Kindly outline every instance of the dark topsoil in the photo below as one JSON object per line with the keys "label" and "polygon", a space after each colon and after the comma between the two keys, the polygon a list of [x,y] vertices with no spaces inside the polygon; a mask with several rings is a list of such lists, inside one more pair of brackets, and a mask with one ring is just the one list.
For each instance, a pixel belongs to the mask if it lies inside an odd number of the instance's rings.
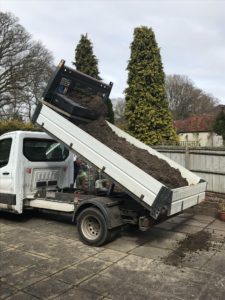
{"label": "dark topsoil", "polygon": [[101,115],[98,119],[87,124],[82,126],[81,128],[101,142],[122,156],[169,188],[176,188],[186,186],[188,185],[187,180],[182,177],[179,170],[171,167],[168,163],[157,157],[152,155],[146,150],[141,149],[136,147],[114,133],[110,127],[109,127],[104,118],[106,115],[107,109],[101,98],[97,96],[93,97],[76,97],[70,94],[70,98],[72,96],[75,101],[82,106],[97,111]]}
{"label": "dark topsoil", "polygon": [[182,262],[187,254],[189,253],[189,254],[202,251],[205,250],[205,251],[209,251],[212,246],[213,248],[213,245],[211,239],[211,233],[210,233],[206,231],[201,231],[194,234],[189,235],[183,240],[178,243],[178,248],[176,249],[163,260],[167,264],[177,266],[182,265]]}

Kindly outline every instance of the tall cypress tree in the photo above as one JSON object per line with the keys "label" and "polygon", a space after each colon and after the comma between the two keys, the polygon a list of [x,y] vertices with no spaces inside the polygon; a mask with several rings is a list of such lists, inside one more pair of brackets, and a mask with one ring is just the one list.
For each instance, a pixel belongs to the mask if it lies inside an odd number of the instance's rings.
{"label": "tall cypress tree", "polygon": [[[75,52],[75,62],[72,63],[76,66],[77,70],[82,72],[99,80],[101,80],[101,78],[99,75],[98,64],[98,60],[94,54],[93,51],[93,45],[89,38],[87,34],[85,35],[81,35],[80,41],[76,47]],[[108,113],[107,117],[110,122],[114,124],[114,114],[111,101],[109,98],[106,102]]]}
{"label": "tall cypress tree", "polygon": [[177,141],[177,136],[173,124],[172,117],[168,109],[168,104],[165,89],[165,76],[161,60],[160,51],[157,44],[153,30],[150,28],[143,26],[134,29],[134,38],[131,44],[131,53],[127,68],[128,72],[128,86],[125,91],[125,99],[126,103],[125,110],[125,115],[127,119],[129,132],[137,138],[145,143],[150,145]]}
{"label": "tall cypress tree", "polygon": [[85,35],[81,35],[81,36],[80,40],[75,49],[75,62],[72,63],[76,66],[77,70],[82,72],[97,79],[102,79],[99,77],[98,62],[98,61],[96,57],[93,52],[93,47],[92,43],[89,39],[87,34]]}

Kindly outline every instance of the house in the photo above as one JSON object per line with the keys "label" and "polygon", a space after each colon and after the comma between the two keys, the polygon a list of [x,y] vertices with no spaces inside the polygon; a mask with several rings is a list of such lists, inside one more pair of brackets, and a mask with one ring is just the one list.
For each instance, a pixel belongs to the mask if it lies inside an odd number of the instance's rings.
{"label": "house", "polygon": [[213,130],[213,124],[215,121],[216,117],[221,110],[225,109],[225,105],[219,105],[213,109],[210,113],[201,115],[193,115],[186,119],[182,120],[178,120],[174,122],[175,127],[179,136],[180,145],[185,146],[191,146],[212,147],[218,147],[223,146],[223,141],[222,136],[217,135]]}

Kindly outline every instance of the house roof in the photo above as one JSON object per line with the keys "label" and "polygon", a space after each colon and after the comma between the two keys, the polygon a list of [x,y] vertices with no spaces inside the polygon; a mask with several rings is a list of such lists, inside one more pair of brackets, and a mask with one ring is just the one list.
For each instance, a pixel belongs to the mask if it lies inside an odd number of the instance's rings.
{"label": "house roof", "polygon": [[183,120],[178,120],[174,122],[175,127],[177,131],[177,133],[181,133],[198,132],[208,132],[212,131],[212,126],[214,122],[216,116],[214,115],[192,115],[191,117]]}
{"label": "house roof", "polygon": [[178,133],[201,132],[208,132],[212,131],[212,127],[215,120],[217,116],[221,111],[225,111],[225,105],[221,104],[215,107],[206,114],[200,115],[193,115],[190,117],[186,119],[178,120],[174,121],[174,125]]}

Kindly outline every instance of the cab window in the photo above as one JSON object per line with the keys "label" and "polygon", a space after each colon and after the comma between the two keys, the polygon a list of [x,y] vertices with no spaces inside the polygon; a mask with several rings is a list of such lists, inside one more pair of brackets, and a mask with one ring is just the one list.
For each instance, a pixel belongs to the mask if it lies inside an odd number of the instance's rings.
{"label": "cab window", "polygon": [[0,140],[0,168],[1,168],[7,165],[9,160],[10,152],[11,148],[12,140],[11,138],[7,138],[7,139]]}
{"label": "cab window", "polygon": [[63,161],[67,158],[69,154],[69,150],[64,146],[57,142],[53,140],[41,139],[34,139],[26,138],[28,139],[24,139],[23,146],[23,153],[26,158],[30,161]]}

